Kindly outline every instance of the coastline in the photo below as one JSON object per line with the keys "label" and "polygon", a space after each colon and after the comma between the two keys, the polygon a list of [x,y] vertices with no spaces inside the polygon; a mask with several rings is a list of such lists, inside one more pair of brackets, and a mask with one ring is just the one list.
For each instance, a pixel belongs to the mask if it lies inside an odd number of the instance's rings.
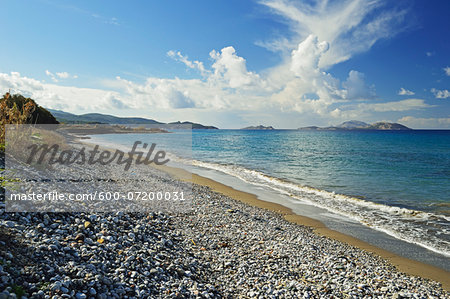
{"label": "coastline", "polygon": [[[137,213],[127,205],[115,209],[109,213],[95,208],[73,213],[1,213],[0,262],[9,266],[0,270],[2,294],[8,295],[16,291],[11,286],[17,285],[32,298],[42,298],[46,296],[86,298],[90,296],[105,298],[129,296],[162,298],[175,297],[235,298],[280,297],[285,298],[331,296],[361,297],[366,296],[403,297],[420,296],[448,298],[448,285],[440,279],[429,280],[422,272],[417,276],[401,272],[387,259],[348,242],[341,242],[331,236],[325,237],[321,229],[328,231],[320,222],[294,214],[290,209],[276,203],[260,200],[256,195],[231,188],[214,180],[190,172],[182,168],[151,165],[147,167],[133,168],[131,172],[117,172],[113,165],[82,167],[75,170],[90,178],[82,192],[111,189],[117,192],[152,189],[156,184],[160,187],[190,185],[192,189],[192,205],[184,211],[181,206],[174,210],[145,210],[140,203]],[[49,177],[50,188],[67,193],[67,184],[52,179],[75,171],[70,166],[58,165]],[[26,267],[27,276],[18,270]],[[30,188],[33,182],[25,183]]]}
{"label": "coastline", "polygon": [[440,282],[445,290],[450,291],[450,272],[440,268],[418,261],[400,256],[387,250],[383,249],[351,236],[326,227],[323,223],[318,220],[304,216],[295,214],[291,209],[280,204],[266,201],[260,199],[254,194],[238,190],[209,178],[193,173],[183,169],[165,165],[157,168],[166,172],[181,180],[208,187],[217,192],[251,206],[271,211],[280,215],[289,222],[308,227],[312,229],[316,234],[339,241],[377,255],[386,260],[401,272],[411,275],[433,280]]}

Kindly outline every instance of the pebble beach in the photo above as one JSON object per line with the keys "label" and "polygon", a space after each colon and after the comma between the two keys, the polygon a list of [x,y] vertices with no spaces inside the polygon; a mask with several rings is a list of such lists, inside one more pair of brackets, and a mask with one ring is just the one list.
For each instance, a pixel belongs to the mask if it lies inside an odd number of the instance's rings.
{"label": "pebble beach", "polygon": [[[183,213],[158,211],[141,213],[121,211],[105,213],[5,213],[5,199],[2,193],[0,216],[0,298],[118,298],[358,298],[450,298],[441,283],[401,272],[387,261],[369,252],[315,233],[312,228],[288,222],[280,213],[252,206],[203,185],[193,183],[192,188],[192,207]],[[160,171],[147,166],[138,176],[154,180]],[[104,170],[91,168],[83,170],[94,177]],[[169,184],[182,184],[177,178],[171,177]]]}

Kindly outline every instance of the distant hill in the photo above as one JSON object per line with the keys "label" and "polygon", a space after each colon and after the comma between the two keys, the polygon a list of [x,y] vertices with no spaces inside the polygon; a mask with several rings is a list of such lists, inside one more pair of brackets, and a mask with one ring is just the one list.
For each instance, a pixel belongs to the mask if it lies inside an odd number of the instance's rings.
{"label": "distant hill", "polygon": [[240,129],[242,130],[276,130],[271,126],[266,126],[260,125],[258,126],[251,126]]}
{"label": "distant hill", "polygon": [[364,122],[360,121],[350,120],[352,121],[347,121],[335,127],[349,129],[363,128],[366,128],[370,126],[370,125]]}
{"label": "distant hill", "polygon": [[299,128],[298,130],[328,130],[413,130],[401,124],[396,123],[382,122],[377,122],[373,124],[368,124],[364,122],[351,120],[353,121],[346,121],[339,125],[330,127],[320,127],[314,126]]}
{"label": "distant hill", "polygon": [[[49,109],[59,122],[63,123],[74,124],[135,124],[139,125],[154,124],[167,124],[151,119],[131,117],[118,117],[110,115],[105,114],[93,113],[78,115],[58,110]],[[190,122],[179,122],[173,122],[168,124],[170,128],[176,129],[177,128],[182,128],[186,125],[191,125],[193,129],[219,129],[212,126],[205,126],[201,124]]]}
{"label": "distant hill", "polygon": [[58,110],[48,109],[60,122],[65,123],[85,123],[108,124],[163,124],[151,119],[142,118],[126,117],[118,117],[110,115],[96,113],[92,113],[80,115],[77,115],[70,113]]}
{"label": "distant hill", "polygon": [[367,129],[378,130],[412,130],[412,129],[401,124],[396,123],[382,122],[378,122],[369,126]]}

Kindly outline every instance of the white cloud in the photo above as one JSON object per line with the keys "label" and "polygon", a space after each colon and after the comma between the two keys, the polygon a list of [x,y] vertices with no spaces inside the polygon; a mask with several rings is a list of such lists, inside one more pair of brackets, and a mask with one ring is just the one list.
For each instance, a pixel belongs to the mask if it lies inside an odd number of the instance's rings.
{"label": "white cloud", "polygon": [[156,78],[148,78],[144,84],[139,84],[117,77],[117,86],[123,88],[125,92],[122,96],[127,99],[133,99],[134,108],[143,109],[150,107],[154,107],[160,109],[173,109],[192,108],[196,106],[189,94],[189,90],[195,85],[195,82],[202,82],[198,80],[162,79]]}
{"label": "white cloud", "polygon": [[233,47],[229,46],[222,49],[220,53],[214,50],[210,52],[210,57],[214,60],[214,64],[211,66],[214,70],[214,75],[210,79],[214,80],[225,81],[231,88],[235,88],[247,86],[256,85],[261,86],[262,82],[257,74],[248,71],[246,65],[245,59],[241,57],[236,55],[236,51]]}
{"label": "white cloud", "polygon": [[395,112],[418,110],[434,107],[425,103],[425,101],[421,99],[407,99],[405,100],[388,102],[380,103],[360,103],[356,105],[345,105],[335,109],[330,113],[330,117],[338,118],[346,120],[351,119],[361,119],[369,116],[374,113]]}
{"label": "white cloud", "polygon": [[405,100],[397,101],[382,103],[369,103],[371,104],[363,103],[358,105],[358,109],[366,111],[383,112],[398,111],[402,111],[417,110],[432,107],[425,103],[424,99],[407,99]]}
{"label": "white cloud", "polygon": [[375,94],[374,88],[365,83],[363,74],[354,70],[350,71],[347,80],[341,84],[338,79],[334,78],[331,74],[323,71],[320,67],[320,61],[329,49],[329,44],[325,41],[320,41],[315,35],[310,35],[298,45],[297,49],[293,50],[291,54],[290,64],[283,65],[273,70],[269,77],[269,81],[273,90],[281,90],[272,94],[272,99],[280,103],[282,108],[286,111],[290,109],[297,111],[301,113],[308,112],[312,112],[324,116],[331,113],[338,115],[340,111],[334,108],[332,113],[329,109],[331,105],[352,100],[365,100],[374,98]]}
{"label": "white cloud", "polygon": [[66,79],[70,77],[69,73],[65,72],[57,72],[56,74],[59,78],[64,79]]}
{"label": "white cloud", "polygon": [[426,56],[429,57],[434,56],[434,52],[426,52]]}
{"label": "white cloud", "polygon": [[408,95],[408,96],[416,94],[412,91],[408,90],[404,88],[400,88],[399,92],[398,90],[398,95]]}
{"label": "white cloud", "polygon": [[311,112],[321,115],[327,114],[327,110],[330,105],[345,98],[346,91],[341,89],[339,81],[330,74],[323,71],[319,68],[320,61],[323,56],[328,50],[329,46],[326,41],[320,41],[315,35],[310,35],[299,43],[296,49],[291,52],[291,57],[284,64],[270,71],[267,79],[269,83],[269,89],[274,92],[271,96],[272,100],[280,104],[283,111],[288,111],[293,110],[300,113]]}
{"label": "white cloud", "polygon": [[397,122],[398,122],[413,128],[431,129],[436,128],[442,129],[446,128],[450,128],[450,118],[419,118],[411,116],[405,116],[397,120]]}
{"label": "white cloud", "polygon": [[281,52],[284,54],[290,54],[290,50],[294,49],[297,47],[298,43],[291,40],[283,36],[273,40],[263,41],[259,40],[255,42],[255,45],[265,48],[270,51],[273,52]]}
{"label": "white cloud", "polygon": [[[63,109],[71,112],[96,111],[108,113],[129,111],[134,114],[152,113],[148,116],[163,120],[162,115],[167,115],[173,120],[175,116],[196,115],[204,112],[210,118],[212,113],[229,113],[242,115],[295,115],[297,119],[328,119],[332,117],[353,119],[379,112],[416,110],[430,107],[421,99],[411,99],[398,102],[374,103],[361,101],[373,100],[376,96],[374,87],[366,84],[363,73],[352,69],[343,83],[328,72],[327,68],[368,49],[379,39],[391,37],[400,30],[398,24],[406,11],[395,9],[390,11],[384,10],[382,0],[315,1],[315,5],[302,4],[294,5],[292,1],[268,0],[261,2],[288,21],[295,36],[260,43],[284,54],[282,63],[259,73],[247,69],[247,61],[237,53],[234,47],[230,46],[210,52],[211,64],[190,59],[179,51],[167,51],[168,56],[202,75],[197,79],[161,78],[149,77],[142,84],[118,77],[114,80],[108,80],[108,86],[103,89],[94,89],[60,86],[22,77],[19,73],[0,74],[0,88],[14,88],[19,92],[27,91],[41,104],[50,108]],[[46,73],[54,82],[76,77],[67,72],[50,73],[47,69]]]}
{"label": "white cloud", "polygon": [[17,72],[11,72],[10,74],[0,73],[0,90],[7,90],[11,89],[11,93],[19,93],[25,96],[33,98],[41,105],[48,108],[57,109],[65,109],[69,111],[73,111],[90,110],[94,111],[98,109],[103,110],[107,105],[108,98],[105,96],[109,94],[113,95],[118,99],[122,98],[119,93],[98,89],[82,88],[63,86],[45,83],[40,81],[22,76]]}
{"label": "white cloud", "polygon": [[363,74],[354,70],[350,72],[347,81],[342,83],[324,70],[359,53],[366,51],[377,41],[384,38],[390,38],[403,29],[399,24],[403,22],[406,10],[395,9],[387,10],[383,5],[387,2],[382,0],[366,1],[354,0],[329,2],[324,0],[313,0],[311,4],[286,0],[264,0],[259,1],[287,21],[293,34],[289,39],[285,37],[266,42],[257,42],[270,50],[287,54],[282,64],[270,70],[267,76],[268,87],[275,92],[271,96],[272,100],[281,104],[281,108],[286,111],[290,109],[301,112],[310,111],[320,115],[339,114],[339,109],[331,106],[345,101],[373,99],[375,95],[375,88],[365,83]]}
{"label": "white cloud", "polygon": [[435,97],[439,99],[443,99],[450,98],[450,91],[446,90],[438,90],[434,88],[432,88],[431,91],[435,96]]}
{"label": "white cloud", "polygon": [[291,56],[291,65],[290,70],[297,76],[301,78],[306,79],[318,76],[320,71],[319,66],[319,62],[322,55],[327,52],[329,48],[329,44],[325,41],[319,42],[317,36],[309,35],[305,40],[298,44],[297,49],[293,50]]}
{"label": "white cloud", "polygon": [[121,110],[129,108],[129,106],[123,103],[124,102],[116,97],[118,96],[111,92],[107,92],[102,98],[102,102],[104,103],[104,107],[107,109],[111,107],[113,107]]}
{"label": "white cloud", "polygon": [[[377,40],[391,37],[404,29],[405,25],[401,26],[404,21],[407,10],[395,8],[388,10],[383,7],[387,1],[379,0],[366,1],[358,0],[337,1],[315,0],[310,4],[305,1],[275,0],[261,0],[260,3],[268,7],[275,13],[287,20],[294,35],[293,40],[297,43],[312,34],[320,40],[326,41],[332,46],[320,61],[320,67],[328,67],[340,62],[347,60],[354,55],[369,50]],[[292,43],[284,42],[270,42],[265,44],[278,46],[283,45],[288,46]],[[268,47],[273,49],[273,46]]]}
{"label": "white cloud", "polygon": [[371,99],[375,96],[375,92],[373,87],[367,86],[364,79],[364,74],[354,70],[350,70],[347,80],[343,84],[346,89],[347,96],[346,94],[346,99],[353,100],[362,100]]}
{"label": "white cloud", "polygon": [[45,72],[47,76],[49,76],[53,82],[58,82],[58,80],[56,76],[48,70],[45,71]]}
{"label": "white cloud", "polygon": [[16,72],[11,72],[10,74],[0,73],[0,87],[4,90],[10,89],[15,92],[21,93],[27,96],[35,92],[44,90],[40,81],[30,78],[22,77],[20,73]]}
{"label": "white cloud", "polygon": [[205,69],[205,68],[202,62],[196,60],[194,61],[190,61],[187,56],[182,55],[179,51],[176,52],[172,50],[171,50],[167,52],[168,56],[177,61],[179,61],[183,63],[188,67],[192,69],[196,69],[199,70],[202,75],[207,75],[208,73]]}
{"label": "white cloud", "polygon": [[51,72],[48,70],[45,71],[46,75],[50,77],[52,81],[56,83],[59,82],[59,79],[67,79],[71,78],[75,79],[79,77],[76,75],[71,75],[67,72],[56,72],[55,74]]}
{"label": "white cloud", "polygon": [[448,66],[444,68],[443,69],[447,76],[450,76],[450,67]]}

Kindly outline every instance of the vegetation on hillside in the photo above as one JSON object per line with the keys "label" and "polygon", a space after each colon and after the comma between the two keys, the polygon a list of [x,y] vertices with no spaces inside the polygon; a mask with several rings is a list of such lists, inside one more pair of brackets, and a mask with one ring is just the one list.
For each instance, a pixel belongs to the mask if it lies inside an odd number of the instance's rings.
{"label": "vegetation on hillside", "polygon": [[49,111],[38,105],[35,101],[30,98],[27,98],[19,94],[11,95],[8,91],[0,100],[0,148],[4,150],[5,136],[5,125],[10,124],[58,124],[58,122]]}

